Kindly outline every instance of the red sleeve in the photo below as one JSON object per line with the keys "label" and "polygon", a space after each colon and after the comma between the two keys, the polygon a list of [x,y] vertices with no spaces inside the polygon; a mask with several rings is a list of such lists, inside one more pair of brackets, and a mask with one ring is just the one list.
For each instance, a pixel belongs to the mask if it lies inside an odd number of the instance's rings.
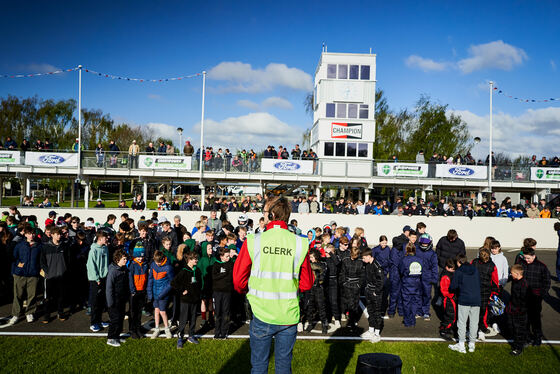
{"label": "red sleeve", "polygon": [[248,252],[247,247],[247,240],[245,240],[239,253],[234,265],[233,274],[233,279],[234,289],[239,293],[243,294],[247,293],[248,289],[248,281],[252,265],[252,261]]}
{"label": "red sleeve", "polygon": [[313,271],[310,264],[309,255],[307,254],[301,267],[300,272],[299,290],[303,292],[307,291],[311,289],[315,280]]}
{"label": "red sleeve", "polygon": [[492,278],[491,283],[492,281],[491,289],[492,291],[491,296],[496,295],[498,295],[499,289],[499,279],[498,275],[497,268],[495,265],[492,274]]}
{"label": "red sleeve", "polygon": [[449,287],[451,282],[449,277],[447,276],[443,276],[440,281],[440,290],[443,296],[449,298],[453,298],[454,296],[454,294],[449,292]]}

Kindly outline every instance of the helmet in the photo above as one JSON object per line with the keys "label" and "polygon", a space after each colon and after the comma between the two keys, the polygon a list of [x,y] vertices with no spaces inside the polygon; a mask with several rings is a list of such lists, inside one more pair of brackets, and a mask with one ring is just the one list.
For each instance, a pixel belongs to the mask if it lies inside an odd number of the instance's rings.
{"label": "helmet", "polygon": [[489,303],[489,308],[491,312],[494,316],[499,316],[503,314],[505,309],[505,303],[495,295],[493,295]]}
{"label": "helmet", "polygon": [[238,218],[238,225],[241,226],[246,226],[248,219],[247,215],[245,214],[241,214]]}
{"label": "helmet", "polygon": [[426,233],[421,235],[418,241],[419,245],[420,246],[422,250],[427,251],[432,249],[433,247],[433,242],[431,236],[428,234]]}

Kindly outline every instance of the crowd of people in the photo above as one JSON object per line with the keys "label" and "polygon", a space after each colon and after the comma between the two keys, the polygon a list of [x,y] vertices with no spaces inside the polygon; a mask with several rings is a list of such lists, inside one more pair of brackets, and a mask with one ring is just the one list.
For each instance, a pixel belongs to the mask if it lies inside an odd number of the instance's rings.
{"label": "crowd of people", "polygon": [[[209,216],[201,215],[191,229],[185,226],[178,215],[168,220],[161,211],[135,221],[124,212],[119,219],[112,213],[102,225],[89,218],[85,220],[71,214],[58,215],[53,210],[43,224],[34,216],[23,216],[14,208],[0,220],[1,290],[4,301],[13,297],[12,316],[2,328],[14,325],[24,316],[29,324],[37,318],[46,325],[56,318],[63,321],[84,308],[88,311],[91,332],[107,329],[109,346],[120,346],[125,316],[128,315],[129,335],[137,340],[149,332],[141,323],[142,314],[154,316],[155,327],[149,336],[154,339],[162,332],[167,339],[177,335],[177,349],[186,342],[198,345],[196,334],[214,329],[214,339],[226,339],[231,332],[251,319],[251,308],[244,295],[234,290],[235,262],[249,235],[267,231],[264,218],[255,223],[242,214],[236,224],[213,208]],[[297,331],[311,331],[320,322],[322,334],[344,327],[354,332],[362,314],[360,299],[363,294],[368,314],[368,328],[361,336],[372,342],[380,341],[385,320],[402,316],[404,327],[415,326],[417,319],[430,320],[434,309],[440,319],[439,335],[449,340],[456,337],[459,342],[448,347],[466,354],[466,322],[470,319],[468,352],[474,351],[476,339],[482,340],[491,332],[508,331],[514,340],[512,354],[519,355],[527,344],[540,345],[542,341],[541,312],[542,300],[550,288],[550,272],[536,257],[536,241],[528,237],[510,268],[499,241],[492,237],[486,238],[476,257],[468,262],[464,243],[453,228],[436,243],[427,232],[427,225],[421,222],[414,228],[405,225],[401,234],[389,240],[384,234],[373,245],[362,228],[341,228],[334,222],[302,232],[296,220],[291,220],[288,229],[309,239],[308,257],[314,276],[312,289],[300,293],[301,318]],[[504,292],[504,286],[512,281],[511,293]],[[504,315],[500,309],[500,299],[506,301]],[[43,293],[46,297],[40,308],[37,301]],[[105,309],[109,315],[109,323],[102,319]],[[560,236],[560,221],[553,226]],[[203,321],[201,326],[196,323],[199,315]]]}

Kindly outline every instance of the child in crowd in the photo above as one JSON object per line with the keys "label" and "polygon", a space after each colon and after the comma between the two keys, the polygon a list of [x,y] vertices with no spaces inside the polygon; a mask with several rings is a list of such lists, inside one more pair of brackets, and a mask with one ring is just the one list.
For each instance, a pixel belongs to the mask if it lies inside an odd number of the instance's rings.
{"label": "child in crowd", "polygon": [[187,252],[186,257],[187,264],[170,283],[180,296],[181,300],[180,316],[179,320],[177,349],[183,348],[184,338],[184,331],[188,322],[189,326],[189,335],[188,342],[192,344],[200,344],[194,335],[196,326],[196,319],[198,306],[200,303],[201,297],[202,277],[199,268],[197,268],[198,260],[198,254],[195,252]]}
{"label": "child in crowd", "polygon": [[162,251],[159,250],[154,253],[154,260],[151,265],[148,278],[147,293],[148,301],[152,301],[154,309],[155,323],[154,331],[151,337],[153,339],[158,338],[160,331],[160,316],[163,321],[165,335],[168,339],[173,338],[169,327],[169,323],[166,310],[168,305],[169,297],[168,295],[171,288],[170,283],[173,278],[173,268],[169,261],[165,256]]}
{"label": "child in crowd", "polygon": [[445,266],[441,273],[439,283],[439,289],[442,299],[442,303],[443,313],[440,325],[440,336],[447,340],[452,340],[454,335],[453,328],[456,321],[457,309],[457,300],[456,295],[449,290],[450,285],[456,268],[456,264],[454,260],[450,258],[446,260]]}
{"label": "child in crowd", "polygon": [[220,247],[219,252],[220,260],[217,260],[212,267],[212,281],[213,297],[215,305],[215,318],[216,322],[214,339],[226,339],[228,334],[230,318],[231,302],[231,298],[233,290],[233,268],[234,264],[230,257],[230,250],[225,247]]}
{"label": "child in crowd", "polygon": [[416,315],[421,314],[422,304],[422,278],[424,266],[422,259],[416,255],[416,246],[411,242],[406,247],[406,255],[402,260],[399,267],[399,271],[401,278],[401,288],[402,300],[404,308],[404,317],[403,322],[405,327],[411,327],[415,326]]}
{"label": "child in crowd", "polygon": [[508,321],[513,337],[514,341],[512,345],[512,349],[511,354],[515,356],[520,355],[523,351],[524,346],[527,340],[527,311],[528,307],[527,303],[528,289],[528,284],[524,277],[524,273],[523,266],[516,264],[511,267],[511,278],[512,282],[511,291],[511,298],[506,308],[506,312],[508,316]]}
{"label": "child in crowd", "polygon": [[495,265],[490,258],[490,251],[482,246],[479,251],[479,256],[471,262],[477,268],[480,279],[481,301],[479,320],[479,327],[478,338],[481,340],[485,340],[485,335],[491,332],[488,326],[488,305],[490,300],[493,296],[498,294],[498,273]]}
{"label": "child in crowd", "polygon": [[[509,267],[507,259],[502,252],[500,242],[494,239],[490,244],[491,255],[491,259],[494,263],[496,267],[498,275],[498,288],[499,286],[498,294],[501,299],[502,296],[502,292],[508,280],[508,275]],[[492,323],[492,329],[497,333],[501,333],[497,322]]]}
{"label": "child in crowd", "polygon": [[108,274],[106,284],[106,292],[107,304],[109,312],[110,322],[108,332],[108,337],[107,344],[115,347],[119,347],[123,341],[120,337],[123,329],[123,325],[125,314],[125,306],[130,294],[128,269],[126,268],[127,258],[126,253],[122,250],[117,250],[113,256],[113,262],[109,266]]}
{"label": "child in crowd", "polygon": [[131,294],[130,305],[130,312],[129,327],[131,338],[138,339],[142,337],[141,324],[141,317],[147,296],[148,271],[149,265],[145,258],[146,253],[141,241],[138,241],[134,247],[132,253],[133,258],[129,265],[129,286]]}
{"label": "child in crowd", "polygon": [[43,249],[41,252],[41,268],[46,281],[46,287],[47,301],[46,305],[47,309],[42,321],[44,323],[50,323],[50,312],[56,308],[59,321],[65,321],[67,318],[64,313],[64,305],[67,286],[66,281],[68,280],[67,273],[68,246],[66,242],[61,241],[61,230],[57,227],[50,228],[51,240],[43,245]]}
{"label": "child in crowd", "polygon": [[338,269],[340,261],[333,244],[327,244],[325,248],[325,256],[324,260],[327,266],[327,275],[326,282],[327,280],[328,298],[327,302],[330,307],[329,310],[330,314],[334,320],[334,325],[337,329],[341,327],[341,316],[339,304],[339,292]]}
{"label": "child in crowd", "polygon": [[[363,263],[360,259],[360,248],[354,245],[350,251],[350,256],[344,258],[341,263],[340,277],[343,289],[342,290],[342,312],[348,312],[348,318],[347,327],[353,329],[360,318],[361,312],[359,307],[360,287],[360,283],[362,279],[363,271]],[[346,237],[341,237],[341,245],[342,243],[342,239]]]}
{"label": "child in crowd", "polygon": [[[212,293],[212,267],[216,261],[216,258],[213,254],[213,246],[208,242],[207,245],[202,247],[203,254],[198,263],[198,267],[200,270],[202,278],[201,293],[201,315],[203,322],[203,328],[210,329],[214,324]],[[213,241],[213,232],[211,237]]]}
{"label": "child in crowd", "polygon": [[[431,237],[428,233],[423,233],[418,240],[416,255],[421,259],[423,264],[421,281],[422,281],[421,309],[418,315],[422,315],[425,321],[430,321],[430,306],[432,298],[432,287],[437,284],[438,278],[438,260],[437,255],[433,249],[433,242]],[[421,230],[425,231],[426,225],[421,222],[417,225]]]}
{"label": "child in crowd", "polygon": [[306,331],[311,332],[314,326],[316,312],[318,314],[322,324],[322,333],[325,334],[328,332],[328,324],[326,310],[326,305],[324,289],[324,284],[327,277],[327,265],[321,260],[320,252],[316,250],[312,250],[309,255],[312,270],[313,270],[315,278],[314,284],[309,292],[305,312],[308,325]]}
{"label": "child in crowd", "polygon": [[102,328],[107,328],[109,324],[101,321],[102,313],[105,306],[105,299],[106,279],[108,271],[109,260],[107,244],[108,234],[104,231],[98,231],[96,235],[96,242],[92,244],[88,255],[87,266],[88,281],[90,286],[89,305],[91,309],[90,322],[90,330],[97,333]]}
{"label": "child in crowd", "polygon": [[383,269],[379,262],[373,257],[371,248],[362,252],[362,260],[365,264],[364,275],[365,273],[365,293],[367,305],[369,330],[360,336],[367,339],[374,343],[381,341],[380,334],[383,327],[382,308],[383,288],[385,279]]}

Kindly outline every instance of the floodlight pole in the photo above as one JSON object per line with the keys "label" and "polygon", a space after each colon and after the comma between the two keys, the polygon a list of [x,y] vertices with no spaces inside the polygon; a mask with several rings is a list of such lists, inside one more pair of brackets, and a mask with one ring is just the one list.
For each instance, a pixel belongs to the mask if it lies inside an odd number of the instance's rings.
{"label": "floodlight pole", "polygon": [[205,91],[206,71],[203,71],[202,99],[201,120],[201,126],[200,145],[199,166],[201,193],[201,198],[200,205],[202,210],[204,209],[205,189],[203,183],[203,155],[204,151],[203,146],[204,126],[205,104]]}
{"label": "floodlight pole", "polygon": [[81,111],[82,89],[81,87],[82,83],[82,65],[78,65],[79,75],[79,85],[78,108],[78,173],[77,171],[78,177],[78,179],[81,173],[81,147],[82,143],[81,134]]}
{"label": "floodlight pole", "polygon": [[492,100],[493,92],[493,87],[494,81],[489,81],[490,89],[490,98],[489,129],[489,155],[488,178],[488,188],[491,198],[492,196],[492,175],[493,165],[492,161],[493,137],[493,106]]}

